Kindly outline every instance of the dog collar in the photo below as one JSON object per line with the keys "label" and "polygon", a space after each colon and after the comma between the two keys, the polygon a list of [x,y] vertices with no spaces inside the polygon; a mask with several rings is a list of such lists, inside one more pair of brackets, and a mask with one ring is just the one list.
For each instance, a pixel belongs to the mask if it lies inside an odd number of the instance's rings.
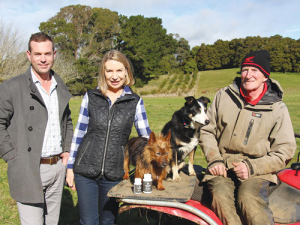
{"label": "dog collar", "polygon": [[185,128],[189,128],[189,126],[183,119],[183,125]]}

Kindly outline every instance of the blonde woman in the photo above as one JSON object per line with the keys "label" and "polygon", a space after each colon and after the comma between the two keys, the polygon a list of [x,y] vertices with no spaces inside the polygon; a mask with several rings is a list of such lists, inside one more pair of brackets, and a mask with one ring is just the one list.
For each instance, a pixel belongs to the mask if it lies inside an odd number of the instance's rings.
{"label": "blonde woman", "polygon": [[[124,155],[124,149],[134,124],[139,135],[148,138],[151,132],[142,99],[129,88],[134,84],[133,70],[130,62],[121,51],[114,50],[106,53],[103,58],[100,67],[98,88],[87,91],[82,101],[78,122],[75,130],[67,167],[67,176],[66,180],[70,188],[77,190],[81,224],[115,224],[118,206],[114,199],[109,199],[106,195],[108,191],[122,180],[124,173],[123,167]],[[75,173],[76,188],[73,182]]]}

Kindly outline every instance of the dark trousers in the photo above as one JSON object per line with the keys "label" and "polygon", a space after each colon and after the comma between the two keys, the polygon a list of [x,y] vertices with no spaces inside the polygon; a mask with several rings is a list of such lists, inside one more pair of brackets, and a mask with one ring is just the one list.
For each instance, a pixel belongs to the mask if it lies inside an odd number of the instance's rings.
{"label": "dark trousers", "polygon": [[224,224],[237,225],[245,224],[262,225],[274,224],[274,220],[273,215],[268,206],[269,203],[268,198],[268,191],[270,182],[259,178],[250,178],[242,182],[237,179],[234,175],[230,177],[225,178],[221,176],[212,179],[206,182],[212,198],[212,209]]}
{"label": "dark trousers", "polygon": [[93,179],[82,176],[75,174],[75,182],[77,191],[80,216],[80,223],[84,225],[96,225],[101,224],[105,225],[116,224],[116,220],[118,209],[118,204],[114,198],[107,197],[108,191],[114,186],[121,181],[110,181],[104,178],[103,179],[97,178]]}

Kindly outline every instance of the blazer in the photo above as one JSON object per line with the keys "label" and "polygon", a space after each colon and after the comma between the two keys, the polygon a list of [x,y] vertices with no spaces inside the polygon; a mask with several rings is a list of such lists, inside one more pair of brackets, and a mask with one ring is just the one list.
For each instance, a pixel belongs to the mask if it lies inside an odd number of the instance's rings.
{"label": "blazer", "polygon": [[[0,84],[0,154],[8,164],[8,168],[7,172],[11,197],[19,202],[30,203],[44,203],[44,198],[40,175],[40,161],[43,142],[47,121],[47,109],[41,96],[36,86],[33,82],[31,76],[31,67],[25,73],[10,79]],[[73,128],[69,106],[69,101],[72,96],[61,78],[51,70],[51,72],[57,82],[57,91],[59,106],[59,115],[62,139],[62,147],[64,152],[68,152],[70,148],[73,132]]]}

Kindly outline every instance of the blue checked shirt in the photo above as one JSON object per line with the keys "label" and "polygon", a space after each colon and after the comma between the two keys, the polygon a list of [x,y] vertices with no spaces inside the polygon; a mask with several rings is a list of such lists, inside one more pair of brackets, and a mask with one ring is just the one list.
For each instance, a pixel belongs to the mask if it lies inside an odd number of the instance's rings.
{"label": "blue checked shirt", "polygon": [[61,133],[59,119],[59,110],[57,92],[56,93],[57,82],[52,75],[51,82],[50,92],[48,96],[48,94],[32,70],[31,71],[32,80],[42,97],[44,102],[47,109],[48,117],[46,128],[44,136],[42,151],[41,157],[47,157],[60,154],[62,151],[61,140],[62,142]]}
{"label": "blue checked shirt", "polygon": [[[69,169],[73,169],[73,166],[78,148],[82,140],[82,139],[87,131],[89,119],[88,104],[88,96],[86,93],[81,104],[78,121],[75,129],[72,141],[69,159],[68,160],[67,168]],[[151,131],[149,125],[143,100],[141,97],[136,108],[134,123],[136,130],[139,136],[143,136],[144,137],[149,138]],[[127,86],[125,86],[123,92],[121,96],[123,96],[126,94],[131,94],[131,89]],[[109,98],[108,98],[110,106],[111,106],[111,102]]]}

